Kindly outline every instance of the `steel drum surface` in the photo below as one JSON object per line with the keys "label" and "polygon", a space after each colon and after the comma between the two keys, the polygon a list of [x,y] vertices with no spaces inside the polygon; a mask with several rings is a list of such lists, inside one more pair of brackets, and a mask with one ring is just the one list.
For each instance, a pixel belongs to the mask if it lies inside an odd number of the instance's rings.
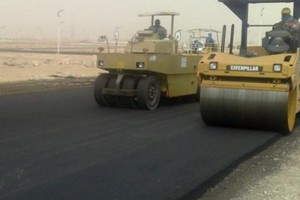
{"label": "steel drum surface", "polygon": [[279,130],[285,125],[287,120],[288,98],[288,92],[274,91],[267,91],[244,89],[218,88],[202,87],[200,97],[200,111],[204,122],[209,125],[240,127],[252,128],[267,129]]}

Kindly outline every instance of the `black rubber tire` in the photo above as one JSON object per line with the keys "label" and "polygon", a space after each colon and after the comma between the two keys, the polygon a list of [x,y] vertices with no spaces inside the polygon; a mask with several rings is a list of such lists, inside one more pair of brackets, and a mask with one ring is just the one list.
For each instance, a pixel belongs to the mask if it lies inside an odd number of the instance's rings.
{"label": "black rubber tire", "polygon": [[140,108],[151,110],[155,110],[158,106],[160,101],[161,92],[160,85],[157,79],[153,76],[148,76],[150,77],[142,78],[140,79],[138,83],[137,90],[137,103]]}
{"label": "black rubber tire", "polygon": [[103,95],[103,88],[105,88],[108,80],[109,75],[107,74],[100,74],[96,79],[94,85],[94,96],[95,100],[98,104],[99,105],[103,106],[107,106],[109,105],[107,99],[105,95]]}
{"label": "black rubber tire", "polygon": [[[123,96],[118,99],[119,101],[120,107],[135,108],[137,108],[135,100],[135,97]],[[122,87],[120,87],[124,90],[132,90],[136,89],[136,79],[128,77],[127,77],[123,80]]]}
{"label": "black rubber tire", "polygon": [[[109,95],[108,95],[106,99],[107,99],[107,102],[109,106],[118,107],[122,107],[119,104],[119,96]],[[107,84],[107,88],[114,89],[118,88],[117,87],[116,80],[118,79],[114,76],[110,76]]]}

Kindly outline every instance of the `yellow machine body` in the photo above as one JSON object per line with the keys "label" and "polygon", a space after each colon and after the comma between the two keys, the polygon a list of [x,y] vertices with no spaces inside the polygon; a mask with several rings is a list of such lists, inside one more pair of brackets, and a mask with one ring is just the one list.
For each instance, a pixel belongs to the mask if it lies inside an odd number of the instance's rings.
{"label": "yellow machine body", "polygon": [[[239,55],[233,55],[232,48],[234,25],[232,25],[230,46],[232,47],[229,53],[221,52],[211,52],[203,56],[198,66],[198,70],[200,94],[200,112],[203,120],[207,125],[237,127],[273,130],[285,133],[293,132],[296,116],[300,109],[300,93],[299,89],[300,79],[300,50],[294,47],[298,44],[297,37],[290,30],[285,28],[290,26],[297,27],[298,23],[293,23],[282,21],[280,26],[276,25],[263,25],[270,27],[270,31],[267,31],[264,38],[262,38],[262,46],[247,46],[247,41],[248,27],[257,25],[248,23],[248,14],[249,4],[254,3],[279,3],[283,1],[277,0],[219,0],[232,10],[234,14],[240,18],[242,23],[242,31]],[[284,1],[293,3],[294,9],[294,16],[300,16],[300,2],[295,0]],[[222,44],[226,43],[222,40]]]}
{"label": "yellow machine body", "polygon": [[[188,95],[196,95],[198,86],[197,69],[197,64],[201,58],[199,56],[174,54],[155,54],[151,53],[147,54],[115,53],[109,54],[98,54],[98,60],[104,63],[101,69],[107,70],[109,73],[117,75],[122,74],[129,76],[135,76],[138,80],[138,77],[152,76],[156,77],[160,84],[161,90],[166,97],[174,97]],[[140,67],[142,62],[143,67]]]}
{"label": "yellow machine body", "polygon": [[201,81],[200,86],[201,90],[200,100],[201,112],[203,119],[207,124],[218,125],[231,125],[229,126],[269,129],[273,129],[288,132],[292,131],[294,125],[296,113],[299,112],[300,106],[299,84],[300,78],[299,67],[300,69],[299,50],[295,53],[285,53],[273,55],[258,55],[255,57],[244,57],[218,52],[208,54],[203,57],[198,66],[198,73]]}
{"label": "yellow machine body", "polygon": [[[197,65],[203,54],[186,54],[178,51],[178,39],[172,34],[173,24],[171,27],[171,33],[169,37],[163,39],[159,38],[158,34],[149,29],[138,31],[135,37],[130,40],[125,48],[125,51],[121,53],[100,52],[97,56],[97,66],[108,72],[105,74],[101,74],[97,79],[95,84],[94,95],[98,104],[106,106],[137,107],[152,110],[156,109],[162,97],[170,97],[190,96],[194,98],[198,98],[198,88]],[[171,16],[173,21],[173,17],[178,13],[171,13],[161,12],[153,14],[143,15],[141,16],[151,16],[153,21],[155,16]]]}

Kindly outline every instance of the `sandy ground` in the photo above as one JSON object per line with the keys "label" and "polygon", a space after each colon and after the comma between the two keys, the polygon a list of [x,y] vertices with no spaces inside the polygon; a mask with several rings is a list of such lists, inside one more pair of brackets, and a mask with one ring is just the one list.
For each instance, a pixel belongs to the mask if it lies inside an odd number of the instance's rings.
{"label": "sandy ground", "polygon": [[[281,199],[293,200],[300,199],[300,139],[299,135],[300,127],[292,135],[281,138],[267,149],[242,163],[235,169],[227,177],[214,187],[209,190],[205,195],[200,198],[202,200],[225,200],[229,199],[240,200],[283,200]],[[96,66],[96,56],[91,56],[48,54],[9,53],[0,53],[0,95],[5,95],[14,93],[47,90],[76,86],[74,87],[91,86],[96,76],[101,72]]]}
{"label": "sandy ground", "polygon": [[19,93],[24,93],[33,91],[35,92],[47,90],[54,90],[73,87],[79,87],[90,86],[93,84],[96,77],[102,71],[96,67],[96,55],[74,55],[52,54],[42,54],[20,53],[14,53],[0,52],[0,95]]}
{"label": "sandy ground", "polygon": [[9,53],[1,52],[0,57],[0,83],[12,82],[28,80],[51,79],[59,78],[76,77],[85,77],[96,76],[100,71],[96,66],[96,56],[92,55],[73,55],[51,54],[41,54],[19,53]]}

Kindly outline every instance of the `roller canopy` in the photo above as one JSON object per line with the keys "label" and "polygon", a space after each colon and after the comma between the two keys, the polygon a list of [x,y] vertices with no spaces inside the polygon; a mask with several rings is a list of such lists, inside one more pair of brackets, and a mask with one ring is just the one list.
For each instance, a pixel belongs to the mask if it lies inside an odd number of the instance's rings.
{"label": "roller canopy", "polygon": [[246,53],[247,45],[247,30],[249,25],[248,22],[248,12],[249,4],[251,3],[255,4],[256,3],[293,3],[293,14],[294,18],[299,19],[300,17],[300,1],[298,0],[219,0],[219,2],[221,2],[225,4],[233,13],[241,19],[242,23],[242,28],[241,43],[240,54],[243,55]]}
{"label": "roller canopy", "polygon": [[296,2],[299,0],[218,0],[221,2],[234,2],[249,3],[279,3],[292,2]]}
{"label": "roller canopy", "polygon": [[285,1],[279,0],[220,0],[218,1],[223,3],[233,11],[241,20],[245,19],[245,15],[247,14],[246,10],[248,10],[248,4],[251,3],[294,3],[294,9],[293,14],[294,12],[294,17],[298,19],[300,16],[300,1],[298,0],[283,0]]}

